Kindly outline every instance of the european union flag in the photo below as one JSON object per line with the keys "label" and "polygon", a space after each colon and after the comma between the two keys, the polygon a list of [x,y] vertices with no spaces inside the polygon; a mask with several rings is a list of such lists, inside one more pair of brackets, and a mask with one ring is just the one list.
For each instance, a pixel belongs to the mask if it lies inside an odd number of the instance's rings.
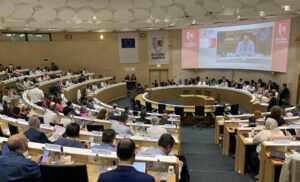
{"label": "european union flag", "polygon": [[122,48],[135,48],[135,39],[133,38],[122,38],[121,41],[122,44]]}

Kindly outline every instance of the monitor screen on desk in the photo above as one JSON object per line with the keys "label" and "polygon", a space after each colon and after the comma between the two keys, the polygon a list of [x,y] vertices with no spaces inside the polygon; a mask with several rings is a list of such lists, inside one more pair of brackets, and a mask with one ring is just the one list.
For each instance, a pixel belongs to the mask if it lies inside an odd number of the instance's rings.
{"label": "monitor screen on desk", "polygon": [[146,171],[146,163],[144,162],[134,162],[133,165],[134,168],[138,171],[145,173]]}

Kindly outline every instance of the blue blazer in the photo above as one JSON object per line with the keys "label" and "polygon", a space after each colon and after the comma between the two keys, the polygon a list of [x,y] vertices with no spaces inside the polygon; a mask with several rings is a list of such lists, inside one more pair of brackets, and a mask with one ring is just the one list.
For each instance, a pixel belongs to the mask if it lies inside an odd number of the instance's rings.
{"label": "blue blazer", "polygon": [[99,182],[155,182],[155,181],[154,177],[151,176],[141,172],[137,171],[134,167],[130,166],[118,166],[117,169],[103,173],[99,176],[98,181]]}
{"label": "blue blazer", "polygon": [[44,133],[32,128],[28,129],[28,130],[24,132],[24,135],[30,140],[28,141],[39,143],[51,143],[46,136],[45,133]]}

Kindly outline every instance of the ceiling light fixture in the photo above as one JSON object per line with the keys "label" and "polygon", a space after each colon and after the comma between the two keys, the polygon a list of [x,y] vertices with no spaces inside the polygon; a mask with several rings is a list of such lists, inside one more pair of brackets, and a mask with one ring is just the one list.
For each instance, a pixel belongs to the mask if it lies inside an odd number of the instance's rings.
{"label": "ceiling light fixture", "polygon": [[100,35],[100,40],[103,40],[104,38],[104,37],[101,33]]}
{"label": "ceiling light fixture", "polygon": [[262,17],[266,16],[265,15],[265,12],[263,11],[259,11],[259,15]]}
{"label": "ceiling light fixture", "polygon": [[97,18],[95,14],[93,17],[93,20],[96,20]]}
{"label": "ceiling light fixture", "polygon": [[284,5],[282,6],[285,11],[291,11],[291,7],[288,5]]}

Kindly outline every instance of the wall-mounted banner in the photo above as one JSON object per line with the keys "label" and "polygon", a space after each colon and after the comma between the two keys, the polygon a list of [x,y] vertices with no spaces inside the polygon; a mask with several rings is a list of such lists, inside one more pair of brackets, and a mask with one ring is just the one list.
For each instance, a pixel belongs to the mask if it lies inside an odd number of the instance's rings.
{"label": "wall-mounted banner", "polygon": [[150,65],[163,64],[167,64],[169,63],[169,59],[168,46],[169,46],[168,31],[157,31],[153,32],[149,32],[148,41],[149,62]]}
{"label": "wall-mounted banner", "polygon": [[119,46],[119,57],[120,63],[138,63],[139,61],[138,42],[136,33],[120,33],[118,34],[119,42],[118,40]]}

